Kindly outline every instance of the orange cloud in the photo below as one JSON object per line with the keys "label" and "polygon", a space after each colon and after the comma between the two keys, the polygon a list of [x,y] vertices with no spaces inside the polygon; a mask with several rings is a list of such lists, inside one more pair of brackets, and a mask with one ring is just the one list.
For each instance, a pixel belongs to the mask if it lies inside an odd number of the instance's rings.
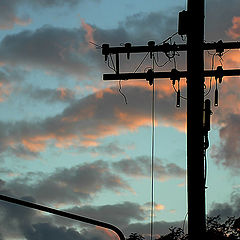
{"label": "orange cloud", "polygon": [[100,144],[96,141],[84,140],[86,141],[81,141],[81,144],[85,147],[95,147],[99,145]]}
{"label": "orange cloud", "polygon": [[81,109],[79,113],[74,115],[64,117],[60,120],[63,122],[72,123],[89,118],[89,119],[93,117],[94,116],[95,108],[94,106],[88,106],[88,108],[82,109]]}
{"label": "orange cloud", "polygon": [[32,152],[40,152],[44,150],[46,146],[46,141],[54,137],[50,135],[43,135],[41,136],[35,136],[30,138],[22,139],[22,143],[26,149],[27,149]]}
{"label": "orange cloud", "polygon": [[228,37],[229,35],[232,39],[236,39],[240,37],[240,17],[236,16],[234,16],[232,20],[232,27],[227,31]]}
{"label": "orange cloud", "polygon": [[11,84],[5,83],[0,82],[0,102],[6,101],[4,100],[10,95],[12,91],[12,87]]}
{"label": "orange cloud", "polygon": [[95,48],[94,45],[93,45],[89,42],[95,43],[95,42],[93,35],[94,31],[95,33],[95,29],[92,28],[89,24],[85,23],[84,19],[81,19],[81,24],[86,33],[85,36],[85,40],[88,44],[88,46],[90,49],[94,49]]}
{"label": "orange cloud", "polygon": [[156,204],[155,206],[155,210],[158,211],[164,210],[165,208],[166,207],[162,204]]}

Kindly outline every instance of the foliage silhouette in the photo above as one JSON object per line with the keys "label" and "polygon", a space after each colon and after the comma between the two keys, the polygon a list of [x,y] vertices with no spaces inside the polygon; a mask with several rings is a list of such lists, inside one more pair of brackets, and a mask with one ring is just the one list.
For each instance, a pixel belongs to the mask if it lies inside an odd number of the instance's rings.
{"label": "foliage silhouette", "polygon": [[[220,216],[216,216],[214,217],[208,217],[206,223],[206,235],[205,239],[208,240],[240,240],[240,217],[236,219],[235,217],[228,217],[223,223]],[[169,228],[170,233],[169,233],[158,238],[155,240],[188,240],[189,238],[188,234],[185,234],[182,228],[170,227],[172,228]],[[131,233],[128,239],[126,240],[144,240],[145,238],[141,235],[137,233]]]}

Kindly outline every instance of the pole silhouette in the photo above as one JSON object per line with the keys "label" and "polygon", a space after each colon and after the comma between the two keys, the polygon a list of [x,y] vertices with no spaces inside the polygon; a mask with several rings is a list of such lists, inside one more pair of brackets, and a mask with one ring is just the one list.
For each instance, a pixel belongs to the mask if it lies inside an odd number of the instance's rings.
{"label": "pole silhouette", "polygon": [[[147,46],[132,46],[129,42],[122,47],[111,47],[107,44],[102,44],[102,53],[105,57],[105,62],[110,54],[116,54],[116,70],[114,74],[103,74],[103,80],[115,80],[144,79],[152,83],[154,78],[168,78],[175,81],[181,78],[187,78],[187,187],[188,209],[188,232],[190,240],[200,239],[204,239],[206,231],[205,194],[205,174],[204,157],[208,143],[208,130],[204,126],[203,117],[207,115],[210,122],[210,108],[204,116],[204,77],[214,77],[221,84],[223,76],[240,76],[240,69],[233,69],[225,70],[219,65],[216,70],[204,70],[204,50],[215,50],[220,57],[225,49],[240,49],[240,42],[225,42],[220,41],[212,43],[204,43],[204,10],[205,0],[188,0],[187,7],[187,11],[184,11],[179,14],[179,22],[178,35],[187,35],[187,44],[170,44],[165,42],[156,46],[153,41],[149,41]],[[151,69],[145,73],[120,73],[119,60],[119,54],[127,54],[127,60],[132,53],[149,53],[150,57],[156,52],[170,53],[171,52],[187,51],[187,71],[180,71],[173,69],[169,72],[155,72]],[[215,89],[215,106],[218,105],[218,94]],[[176,99],[180,100],[179,93]],[[210,106],[209,100],[206,104]]]}
{"label": "pole silhouette", "polygon": [[205,197],[204,162],[204,143],[203,120],[204,89],[204,49],[203,45],[204,41],[204,0],[200,0],[196,1],[192,0],[188,0],[187,13],[188,17],[187,34],[187,70],[188,74],[187,79],[187,184],[188,206],[188,232],[190,240],[200,239],[204,239],[204,235],[206,230],[205,215]]}

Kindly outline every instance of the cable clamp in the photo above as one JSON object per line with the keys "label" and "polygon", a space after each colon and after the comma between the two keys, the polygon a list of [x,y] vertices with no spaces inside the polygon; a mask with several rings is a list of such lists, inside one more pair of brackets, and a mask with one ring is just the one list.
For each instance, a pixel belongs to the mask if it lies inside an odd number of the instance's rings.
{"label": "cable clamp", "polygon": [[146,81],[148,81],[150,86],[153,84],[154,78],[154,73],[153,69],[149,69],[146,74]]}
{"label": "cable clamp", "polygon": [[222,80],[224,75],[222,66],[218,66],[216,70],[215,78],[216,80],[219,79],[219,83],[222,83]]}

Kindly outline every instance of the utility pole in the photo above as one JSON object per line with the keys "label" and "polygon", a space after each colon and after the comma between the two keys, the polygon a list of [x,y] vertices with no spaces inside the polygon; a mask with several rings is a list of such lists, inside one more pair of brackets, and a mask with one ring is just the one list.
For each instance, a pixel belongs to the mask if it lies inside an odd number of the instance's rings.
{"label": "utility pole", "polygon": [[206,230],[205,223],[205,197],[204,162],[204,131],[203,126],[204,92],[204,45],[204,0],[200,0],[196,1],[192,0],[188,0],[187,13],[188,22],[187,29],[187,70],[188,74],[187,79],[187,183],[188,205],[188,232],[190,240],[201,239],[205,239],[204,236]]}
{"label": "utility pole", "polygon": [[[205,174],[204,155],[208,146],[208,131],[210,131],[210,116],[211,112],[209,99],[205,101],[206,105],[208,109],[204,109],[204,82],[205,77],[215,77],[216,81],[222,82],[223,76],[240,76],[240,69],[223,70],[222,66],[218,66],[216,70],[204,70],[204,50],[216,50],[217,55],[221,56],[225,49],[235,49],[240,48],[240,42],[229,42],[223,43],[221,40],[214,43],[204,43],[204,0],[188,0],[187,11],[184,11],[179,14],[179,27],[178,31],[179,35],[187,35],[187,44],[174,44],[164,43],[160,45],[155,45],[154,41],[149,41],[147,46],[133,46],[127,42],[124,47],[111,47],[107,44],[102,44],[102,53],[105,57],[106,62],[109,55],[116,54],[115,74],[103,74],[103,80],[117,80],[140,79],[146,79],[151,84],[155,78],[170,78],[173,82],[178,81],[182,78],[187,78],[187,184],[188,206],[188,232],[190,240],[201,239],[205,239],[206,226],[205,199]],[[179,71],[173,68],[171,72],[154,72],[152,68],[146,73],[120,73],[119,60],[119,53],[126,53],[128,60],[131,53],[150,53],[150,59],[155,52],[169,53],[174,52],[187,51],[187,71]],[[218,105],[218,93],[216,88],[215,93],[215,105]],[[180,94],[177,94],[177,106],[180,106]],[[207,122],[208,126],[204,126]]]}

